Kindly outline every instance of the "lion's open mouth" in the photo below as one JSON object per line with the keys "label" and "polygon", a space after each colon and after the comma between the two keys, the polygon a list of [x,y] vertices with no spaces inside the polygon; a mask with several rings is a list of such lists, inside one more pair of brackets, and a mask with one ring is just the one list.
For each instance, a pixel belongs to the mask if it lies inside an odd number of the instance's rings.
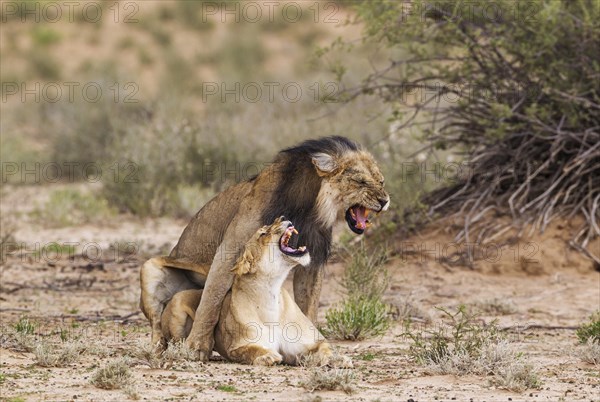
{"label": "lion's open mouth", "polygon": [[303,255],[308,251],[306,246],[302,246],[295,248],[289,244],[291,238],[293,234],[298,235],[298,231],[294,227],[293,225],[290,225],[285,231],[281,238],[279,243],[280,249],[283,253],[292,256],[299,256]]}
{"label": "lion's open mouth", "polygon": [[365,230],[369,225],[368,214],[373,211],[363,206],[359,205],[355,205],[346,210],[345,218],[349,226],[352,231],[358,234],[363,234]]}

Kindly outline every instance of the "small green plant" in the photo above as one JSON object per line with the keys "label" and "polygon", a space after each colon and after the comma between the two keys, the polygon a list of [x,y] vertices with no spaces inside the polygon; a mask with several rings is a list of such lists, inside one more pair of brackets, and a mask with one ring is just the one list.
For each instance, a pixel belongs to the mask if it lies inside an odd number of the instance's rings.
{"label": "small green plant", "polygon": [[220,385],[215,389],[225,392],[237,392],[237,390],[233,385],[229,385],[228,384],[224,385]]}
{"label": "small green plant", "polygon": [[35,323],[28,318],[26,317],[21,317],[17,323],[15,325],[15,329],[19,334],[26,335],[33,335],[35,331]]}
{"label": "small green plant", "polygon": [[124,388],[132,384],[133,378],[126,360],[124,359],[120,359],[111,362],[95,371],[92,377],[91,382],[93,385],[99,388],[108,390]]}
{"label": "small green plant", "polygon": [[583,324],[577,329],[576,334],[579,339],[579,342],[583,344],[590,340],[593,342],[600,343],[600,309],[590,316],[588,322]]}
{"label": "small green plant", "polygon": [[368,352],[363,354],[357,357],[361,360],[368,361],[371,361],[375,359],[376,355],[372,353]]}
{"label": "small green plant", "polygon": [[323,331],[326,336],[336,339],[345,340],[361,340],[372,337],[383,335],[390,328],[391,319],[389,315],[389,306],[377,299],[372,299],[371,298],[351,298],[345,301],[338,306],[330,309],[326,312],[326,318],[327,324]]}
{"label": "small green plant", "polygon": [[381,300],[383,295],[389,284],[389,275],[384,265],[387,260],[387,254],[384,248],[379,248],[370,253],[363,243],[361,244],[352,250],[347,252],[346,257],[347,266],[340,282],[347,297],[344,301],[328,310],[326,314],[327,325],[322,329],[326,336],[343,340],[358,340],[383,335],[387,330],[391,323],[390,307]]}
{"label": "small green plant", "polygon": [[362,241],[350,251],[346,248],[346,267],[340,282],[344,289],[346,294],[352,297],[363,297],[369,299],[380,299],[388,287],[390,278],[385,266],[388,259],[386,248],[379,247],[374,250],[368,250],[363,241]]}

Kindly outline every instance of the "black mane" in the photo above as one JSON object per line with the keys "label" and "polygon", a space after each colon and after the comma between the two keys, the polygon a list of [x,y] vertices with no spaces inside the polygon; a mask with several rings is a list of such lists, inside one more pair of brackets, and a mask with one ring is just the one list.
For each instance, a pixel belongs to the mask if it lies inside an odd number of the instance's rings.
{"label": "black mane", "polygon": [[324,264],[329,256],[332,238],[332,228],[326,226],[317,220],[318,215],[315,206],[322,179],[317,175],[316,170],[311,160],[311,155],[315,153],[326,153],[335,157],[349,151],[356,151],[360,149],[358,145],[345,137],[337,136],[333,136],[312,140],[308,140],[296,146],[282,150],[275,159],[275,164],[279,167],[282,179],[279,183],[272,199],[261,216],[263,225],[271,224],[277,217],[282,216],[291,221],[299,229],[300,233],[296,246],[301,245],[307,246],[311,256],[311,266],[318,267]]}

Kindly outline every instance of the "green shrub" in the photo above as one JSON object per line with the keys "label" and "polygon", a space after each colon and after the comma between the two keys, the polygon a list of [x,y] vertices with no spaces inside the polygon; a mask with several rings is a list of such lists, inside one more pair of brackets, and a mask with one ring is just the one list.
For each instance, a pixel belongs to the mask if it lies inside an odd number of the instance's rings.
{"label": "green shrub", "polygon": [[390,306],[382,302],[382,297],[389,284],[389,275],[385,267],[387,259],[387,253],[385,247],[379,247],[374,250],[368,250],[363,241],[357,245],[347,247],[345,254],[346,268],[340,282],[346,295],[346,299],[326,312],[326,327],[322,328],[326,336],[344,340],[360,340],[385,334],[391,323]]}
{"label": "green shrub", "polygon": [[576,333],[580,343],[584,344],[589,340],[592,342],[600,343],[600,310],[591,315],[588,322],[583,324],[577,329]]}
{"label": "green shrub", "polygon": [[[473,239],[481,233],[480,243],[504,228],[495,221],[481,224],[483,214],[493,211],[508,214],[516,225],[534,222],[542,230],[556,217],[570,213],[586,217],[584,230],[573,237],[573,244],[586,254],[598,256],[590,245],[598,234],[594,218],[596,205],[587,201],[600,195],[600,187],[593,148],[600,140],[598,124],[600,66],[597,55],[600,47],[600,2],[594,1],[494,0],[495,13],[490,14],[484,3],[474,4],[467,0],[417,0],[409,2],[379,0],[357,2],[358,19],[364,24],[367,42],[386,46],[395,52],[390,64],[379,68],[345,93],[348,99],[373,95],[387,102],[391,108],[390,119],[407,136],[415,129],[427,145],[423,152],[450,150],[464,156],[466,174],[424,198],[429,216],[451,215],[465,223],[457,241]],[[396,142],[395,149],[400,150],[404,144]]]}
{"label": "green shrub", "polygon": [[389,284],[390,276],[385,266],[388,259],[387,252],[384,247],[377,247],[373,250],[369,250],[365,245],[363,240],[358,245],[348,246],[345,251],[346,257],[345,259],[346,265],[343,276],[341,278],[340,283],[349,297],[372,299],[381,299]]}
{"label": "green shrub", "polygon": [[350,298],[337,306],[329,309],[326,313],[326,327],[322,329],[325,336],[336,339],[345,340],[360,340],[383,335],[389,329],[391,321],[389,314],[389,306],[377,299],[363,298]]}

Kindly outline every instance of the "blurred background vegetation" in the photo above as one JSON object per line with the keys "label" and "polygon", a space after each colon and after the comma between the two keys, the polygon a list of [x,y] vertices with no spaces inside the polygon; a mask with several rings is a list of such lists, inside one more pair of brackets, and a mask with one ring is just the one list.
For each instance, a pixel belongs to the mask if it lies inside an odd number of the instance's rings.
{"label": "blurred background vegetation", "polygon": [[[583,248],[599,234],[600,55],[599,3],[593,0],[553,1],[495,1],[485,6],[463,1],[390,1],[278,2],[271,19],[264,3],[253,2],[262,7],[262,19],[244,18],[244,2],[183,1],[99,2],[101,18],[93,23],[76,8],[72,22],[66,13],[55,23],[50,16],[37,23],[22,7],[33,4],[43,8],[49,1],[22,2],[18,10],[3,8],[0,43],[2,95],[1,161],[20,163],[92,164],[103,169],[102,180],[82,194],[62,190],[48,201],[52,210],[63,202],[75,209],[128,213],[143,217],[166,215],[185,218],[196,212],[212,195],[272,158],[278,150],[309,138],[337,134],[357,140],[374,153],[386,177],[394,211],[382,224],[390,234],[428,218],[457,213],[466,216],[463,238],[469,239],[468,224],[490,211],[544,227],[552,217],[567,213],[585,216],[586,223],[576,239]],[[207,91],[207,82],[230,88],[255,83],[264,90],[257,102],[250,91],[238,101]],[[463,161],[477,167],[464,176],[438,171],[448,164]],[[97,102],[86,100],[81,91],[87,83],[99,84],[103,94]],[[296,102],[285,98],[280,88],[292,82],[304,91]],[[302,8],[302,17],[281,12],[288,3]],[[32,183],[5,172],[2,179],[16,185]],[[53,82],[61,85],[61,99],[51,103]],[[39,85],[40,100],[23,93],[23,84],[29,91]],[[278,83],[272,100],[268,98],[266,82]],[[88,182],[82,169],[77,168],[74,181]],[[69,100],[65,83],[79,83]],[[493,233],[498,227],[481,226],[483,233]],[[74,224],[70,216],[55,223]],[[492,181],[488,172],[501,172]],[[557,177],[555,171],[573,172]],[[421,197],[438,188],[428,199]],[[524,191],[523,183],[534,184]]]}
{"label": "blurred background vegetation", "polygon": [[[55,208],[63,196],[66,205],[86,198],[101,199],[97,208],[147,216],[167,215],[185,218],[194,213],[216,192],[271,160],[278,150],[309,138],[338,134],[355,139],[375,152],[390,177],[396,163],[418,147],[406,136],[400,154],[377,143],[389,130],[389,108],[380,100],[366,99],[344,104],[337,97],[342,92],[337,79],[343,65],[345,80],[354,85],[397,52],[393,49],[362,41],[361,26],[352,22],[355,18],[354,4],[327,2],[319,4],[281,1],[274,10],[272,18],[261,1],[263,15],[257,22],[241,13],[243,4],[235,2],[171,1],[100,3],[102,18],[95,22],[81,14],[83,10],[75,8],[72,22],[65,11],[57,23],[44,16],[44,7],[52,2],[25,2],[16,10],[4,8],[0,49],[2,53],[0,80],[3,84],[1,160],[33,169],[35,163],[56,163],[63,169],[62,182],[71,182],[65,163],[74,166],[74,181],[87,182],[102,168],[102,177],[91,193],[78,196],[63,191],[53,196],[51,208]],[[39,183],[31,176],[3,175],[9,184],[49,184],[43,171]],[[234,89],[236,84],[249,89],[237,100],[231,94],[223,102],[221,88]],[[281,11],[287,2],[302,7],[302,18],[295,18],[295,10]],[[218,85],[218,94],[206,93],[206,82]],[[41,21],[24,11],[39,6]],[[54,84],[59,84],[63,95],[54,103]],[[293,86],[287,99],[281,88],[290,82]],[[94,83],[87,100],[83,93],[85,84]],[[262,89],[262,96],[255,102],[254,83]],[[221,14],[224,9],[235,10],[238,6],[238,15]],[[94,102],[96,83],[103,94]],[[272,100],[264,83],[274,85]],[[294,88],[300,88],[303,94],[294,100]],[[74,83],[72,100],[66,83]],[[24,90],[36,91],[39,97],[25,94]],[[206,12],[214,5],[218,6],[214,15]],[[74,206],[89,208],[87,200]]]}

